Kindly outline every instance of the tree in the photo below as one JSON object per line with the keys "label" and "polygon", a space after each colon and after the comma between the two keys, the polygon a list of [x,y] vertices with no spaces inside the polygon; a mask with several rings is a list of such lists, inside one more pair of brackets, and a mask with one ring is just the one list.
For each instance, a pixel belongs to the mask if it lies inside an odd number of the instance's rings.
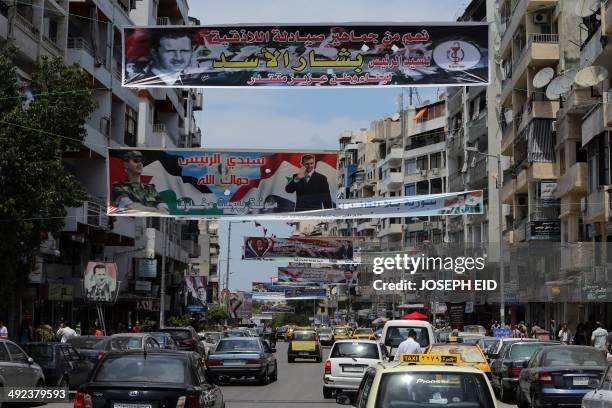
{"label": "tree", "polygon": [[226,319],[227,321],[228,316],[224,308],[222,307],[212,307],[208,309],[207,316],[208,323],[211,325],[218,325],[224,323]]}
{"label": "tree", "polygon": [[86,74],[77,65],[65,66],[61,58],[43,59],[35,65],[28,85],[34,98],[28,99],[23,86],[17,79],[15,60],[17,54],[14,46],[9,44],[0,49],[0,192],[0,234],[2,241],[0,256],[2,263],[0,270],[0,302],[7,303],[26,285],[33,260],[40,247],[42,237],[47,233],[58,236],[63,226],[67,207],[76,207],[87,198],[86,190],[73,174],[66,171],[62,157],[66,149],[79,149],[86,135],[84,124],[97,105],[90,92]]}

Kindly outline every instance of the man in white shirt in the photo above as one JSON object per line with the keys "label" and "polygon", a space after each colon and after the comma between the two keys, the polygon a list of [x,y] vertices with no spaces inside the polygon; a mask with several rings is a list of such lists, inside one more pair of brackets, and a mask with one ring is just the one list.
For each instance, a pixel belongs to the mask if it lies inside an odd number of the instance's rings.
{"label": "man in white shirt", "polygon": [[400,361],[400,356],[403,354],[417,354],[421,353],[421,348],[419,344],[416,340],[417,335],[414,330],[410,330],[408,334],[408,338],[401,343],[400,344],[394,358],[394,361]]}
{"label": "man in white shirt", "polygon": [[4,326],[2,321],[0,321],[0,338],[8,338],[8,331],[6,327],[7,326]]}
{"label": "man in white shirt", "polygon": [[61,323],[60,325],[60,329],[57,331],[56,336],[60,339],[61,343],[66,343],[68,339],[77,336],[77,335],[76,331],[71,328],[66,324],[65,323]]}
{"label": "man in white shirt", "polygon": [[600,322],[596,322],[597,329],[592,332],[591,341],[591,345],[596,348],[602,351],[606,351],[606,339],[608,334],[607,330],[601,327],[602,326]]}

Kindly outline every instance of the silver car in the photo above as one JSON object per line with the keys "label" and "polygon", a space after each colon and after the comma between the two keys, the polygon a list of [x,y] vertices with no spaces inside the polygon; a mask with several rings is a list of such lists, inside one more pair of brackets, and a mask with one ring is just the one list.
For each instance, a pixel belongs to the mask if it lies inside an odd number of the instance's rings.
{"label": "silver car", "polygon": [[589,392],[584,396],[581,404],[582,408],[612,408],[612,365],[607,367],[607,369],[600,382],[598,382],[594,390]]}
{"label": "silver car", "polygon": [[0,339],[0,387],[42,387],[45,383],[45,378],[41,367],[16,344],[8,340]]}

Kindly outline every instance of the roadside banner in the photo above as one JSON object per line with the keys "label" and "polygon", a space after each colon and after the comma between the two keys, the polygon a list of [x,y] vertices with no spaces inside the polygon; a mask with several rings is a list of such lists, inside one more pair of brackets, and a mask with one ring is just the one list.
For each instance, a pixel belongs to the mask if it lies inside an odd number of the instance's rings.
{"label": "roadside banner", "polygon": [[244,249],[243,260],[262,260],[287,261],[303,263],[357,264],[361,262],[361,255],[359,245],[361,241],[357,239],[349,239],[342,237],[303,237],[298,236],[286,238],[266,237],[244,237]]}
{"label": "roadside banner", "polygon": [[123,27],[123,61],[122,84],[129,87],[314,87],[449,86],[487,85],[489,81],[489,29],[486,22],[462,22],[458,23],[410,24],[391,23],[367,24],[305,25],[159,26]]}
{"label": "roadside banner", "polygon": [[278,282],[312,282],[325,285],[336,284],[349,284],[353,285],[357,284],[356,277],[356,272],[354,266],[346,265],[343,269],[299,267],[278,267]]}
{"label": "roadside banner", "polygon": [[85,300],[98,303],[114,303],[116,299],[118,291],[117,272],[117,268],[115,263],[89,261],[86,267],[83,278],[83,296]]}
{"label": "roadside banner", "polygon": [[109,191],[108,215],[147,216],[169,216],[213,218],[225,216],[252,215],[335,208],[336,203],[337,153],[328,151],[237,151],[193,149],[109,149],[108,171]]}
{"label": "roadside banner", "polygon": [[185,287],[187,291],[187,307],[190,312],[204,312],[207,308],[207,285],[205,276],[193,275],[185,276]]}

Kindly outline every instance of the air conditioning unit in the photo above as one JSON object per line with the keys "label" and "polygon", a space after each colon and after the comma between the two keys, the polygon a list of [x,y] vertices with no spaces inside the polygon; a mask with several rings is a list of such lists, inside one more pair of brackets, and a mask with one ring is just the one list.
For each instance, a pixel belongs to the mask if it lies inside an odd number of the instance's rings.
{"label": "air conditioning unit", "polygon": [[536,24],[548,24],[550,21],[550,15],[545,13],[534,13],[533,16],[533,23]]}
{"label": "air conditioning unit", "polygon": [[587,202],[586,197],[582,197],[580,203],[580,208],[582,213],[586,213],[587,209]]}

